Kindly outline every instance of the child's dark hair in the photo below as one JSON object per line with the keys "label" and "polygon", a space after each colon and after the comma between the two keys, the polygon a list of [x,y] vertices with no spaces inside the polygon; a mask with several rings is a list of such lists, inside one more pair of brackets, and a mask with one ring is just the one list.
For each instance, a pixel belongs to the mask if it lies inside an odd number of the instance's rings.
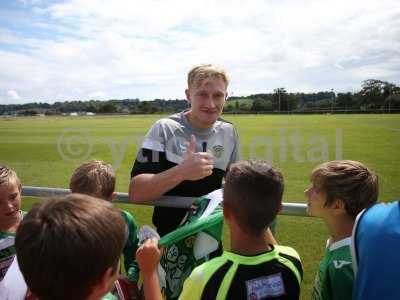
{"label": "child's dark hair", "polygon": [[63,300],[76,299],[85,299],[89,294],[93,286],[98,283],[107,270],[111,268],[114,273],[118,271],[118,264],[124,242],[125,232],[125,224],[119,211],[108,202],[99,200],[90,196],[77,194],[71,194],[62,198],[49,199],[32,208],[24,218],[17,231],[15,243],[17,256],[21,271],[29,288],[35,296],[42,300],[53,299]]}
{"label": "child's dark hair", "polygon": [[263,161],[242,161],[232,165],[226,175],[224,189],[224,198],[223,205],[232,212],[236,220],[244,230],[253,235],[259,235],[263,233],[274,219],[281,208],[282,199],[284,188],[283,176],[281,172]]}

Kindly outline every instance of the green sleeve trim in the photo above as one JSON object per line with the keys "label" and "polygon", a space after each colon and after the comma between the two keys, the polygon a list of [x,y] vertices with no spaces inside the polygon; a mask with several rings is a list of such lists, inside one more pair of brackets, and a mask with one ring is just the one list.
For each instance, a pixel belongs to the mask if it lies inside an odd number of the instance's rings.
{"label": "green sleeve trim", "polygon": [[229,290],[230,286],[233,281],[233,277],[234,277],[238,267],[238,263],[234,261],[232,266],[231,266],[229,270],[226,274],[222,282],[218,291],[217,298],[218,299],[226,299],[227,294]]}
{"label": "green sleeve trim", "polygon": [[205,287],[210,278],[219,267],[227,261],[222,257],[218,257],[204,263],[193,270],[189,277],[185,280],[182,292],[179,297],[179,300],[184,300],[201,299],[202,294]]}
{"label": "green sleeve trim", "polygon": [[[298,281],[300,287],[301,284],[302,278],[300,271],[295,265],[293,262],[286,258],[281,256],[278,256],[278,260],[283,264],[289,268],[295,275]],[[293,257],[298,260],[301,263],[300,257],[296,250],[290,247],[284,246],[275,245],[275,247],[280,253],[288,255]]]}
{"label": "green sleeve trim", "polygon": [[14,232],[0,232],[0,239],[7,237],[15,237],[16,235],[16,233]]}

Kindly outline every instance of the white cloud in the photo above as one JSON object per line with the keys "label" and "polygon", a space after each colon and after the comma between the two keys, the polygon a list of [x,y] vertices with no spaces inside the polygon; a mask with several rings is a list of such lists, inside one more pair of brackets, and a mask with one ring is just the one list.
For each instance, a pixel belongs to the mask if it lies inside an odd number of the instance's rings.
{"label": "white cloud", "polygon": [[14,100],[19,100],[20,98],[20,97],[16,91],[14,90],[8,90],[7,92],[7,96]]}
{"label": "white cloud", "polygon": [[362,80],[376,76],[399,84],[400,8],[396,0],[334,1],[305,1],[221,0],[189,1],[127,1],[73,0],[45,6],[42,2],[32,17],[34,29],[45,34],[37,35],[34,30],[16,32],[9,28],[0,28],[0,86],[10,90],[17,86],[22,95],[31,95],[25,101],[40,99],[50,101],[77,99],[86,99],[97,93],[98,97],[123,98],[131,97],[150,98],[184,98],[185,75],[189,68],[199,63],[212,62],[227,68],[232,78],[231,89],[237,94],[270,91],[279,86],[283,86],[292,91],[342,90],[359,87]]}
{"label": "white cloud", "polygon": [[96,91],[94,92],[93,92],[88,95],[88,99],[101,100],[106,99],[108,96],[106,92],[102,91]]}
{"label": "white cloud", "polygon": [[0,104],[10,104],[23,103],[22,99],[16,90],[15,90],[10,89],[10,90],[0,91]]}

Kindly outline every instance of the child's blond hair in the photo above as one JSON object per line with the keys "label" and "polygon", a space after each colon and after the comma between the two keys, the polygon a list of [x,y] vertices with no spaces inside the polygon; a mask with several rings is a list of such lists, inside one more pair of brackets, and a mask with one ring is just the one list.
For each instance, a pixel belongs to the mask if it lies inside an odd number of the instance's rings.
{"label": "child's blond hair", "polygon": [[100,160],[92,160],[81,165],[75,170],[70,180],[70,188],[72,193],[78,193],[85,194],[98,197],[106,200],[110,200],[112,195],[115,190],[116,178],[115,173],[111,165],[104,162]]}
{"label": "child's blond hair", "polygon": [[0,185],[6,184],[8,185],[14,183],[18,185],[19,190],[21,190],[22,186],[21,182],[17,175],[15,171],[8,167],[4,165],[0,165]]}

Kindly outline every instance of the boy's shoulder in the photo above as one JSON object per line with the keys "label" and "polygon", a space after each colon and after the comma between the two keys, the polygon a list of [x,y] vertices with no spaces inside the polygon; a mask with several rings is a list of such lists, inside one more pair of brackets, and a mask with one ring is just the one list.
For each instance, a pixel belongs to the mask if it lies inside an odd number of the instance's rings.
{"label": "boy's shoulder", "polygon": [[281,255],[287,255],[295,258],[301,261],[299,253],[293,248],[289,246],[278,245],[274,245],[274,246],[278,251]]}
{"label": "boy's shoulder", "polygon": [[349,237],[333,243],[328,246],[325,255],[326,262],[331,273],[339,272],[346,269],[352,269],[352,261],[350,245],[351,245],[351,238]]}
{"label": "boy's shoulder", "polygon": [[[274,246],[273,250],[253,256],[245,256],[226,251],[220,256],[204,263],[194,269],[189,277],[185,282],[181,299],[192,299],[200,295],[213,295],[209,298],[216,298],[213,296],[227,296],[239,289],[241,293],[246,293],[241,290],[242,284],[236,285],[237,281],[245,282],[248,285],[264,280],[280,280],[283,286],[285,285],[293,287],[293,294],[299,292],[303,273],[300,258],[296,250],[290,247],[284,246]],[[272,264],[276,264],[281,271],[293,274],[286,278],[284,283],[280,273]],[[230,284],[225,283],[230,282]]]}
{"label": "boy's shoulder", "polygon": [[220,256],[212,259],[202,264],[194,269],[189,277],[196,278],[201,278],[203,279],[207,277],[215,271],[222,267],[226,266],[228,268],[233,264],[237,264],[252,265],[260,263],[264,261],[275,259],[285,259],[293,263],[298,270],[302,272],[301,260],[299,254],[294,248],[287,246],[278,245],[274,245],[275,251],[268,252],[252,257],[246,257],[227,251],[226,251]]}
{"label": "boy's shoulder", "polygon": [[327,244],[327,249],[326,253],[329,257],[334,258],[342,257],[351,259],[351,248],[350,250],[351,244],[351,237],[348,237],[341,240],[331,243],[330,243],[328,239]]}

